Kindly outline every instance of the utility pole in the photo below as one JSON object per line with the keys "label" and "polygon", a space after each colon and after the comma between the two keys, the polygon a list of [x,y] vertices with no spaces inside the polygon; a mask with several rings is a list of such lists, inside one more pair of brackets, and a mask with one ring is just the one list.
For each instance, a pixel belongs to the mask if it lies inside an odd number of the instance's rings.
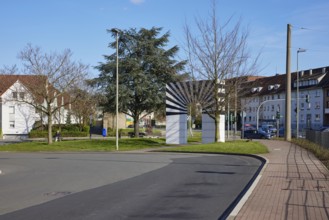
{"label": "utility pole", "polygon": [[119,97],[118,99],[119,93],[119,60],[118,43],[120,30],[116,28],[112,28],[111,31],[116,34],[116,149],[118,152],[119,148],[119,143],[118,138],[119,140],[119,134],[118,127],[119,125],[118,120],[119,120],[118,116],[119,112],[118,113]]}
{"label": "utility pole", "polygon": [[291,79],[290,64],[291,56],[290,52],[291,46],[291,26],[289,23],[287,26],[287,35],[286,62],[286,96],[285,115],[285,140],[287,141],[291,141]]}

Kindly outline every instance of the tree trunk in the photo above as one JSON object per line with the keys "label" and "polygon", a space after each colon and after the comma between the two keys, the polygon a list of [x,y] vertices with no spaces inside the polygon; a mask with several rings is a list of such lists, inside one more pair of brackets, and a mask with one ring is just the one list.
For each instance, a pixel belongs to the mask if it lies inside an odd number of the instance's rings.
{"label": "tree trunk", "polygon": [[218,111],[216,111],[215,114],[215,122],[214,120],[215,124],[215,142],[219,142],[220,140],[220,131],[219,127],[220,119],[220,115]]}
{"label": "tree trunk", "polygon": [[134,116],[134,129],[135,137],[139,137],[139,114],[138,116]]}
{"label": "tree trunk", "polygon": [[215,142],[220,142],[220,131],[219,127],[220,119],[220,107],[219,109],[220,104],[218,90],[219,92],[219,85],[217,77],[214,83],[214,97],[216,101],[215,108],[215,116],[214,114],[215,122]]}
{"label": "tree trunk", "polygon": [[53,143],[52,130],[52,114],[49,114],[48,117],[48,144],[52,144]]}

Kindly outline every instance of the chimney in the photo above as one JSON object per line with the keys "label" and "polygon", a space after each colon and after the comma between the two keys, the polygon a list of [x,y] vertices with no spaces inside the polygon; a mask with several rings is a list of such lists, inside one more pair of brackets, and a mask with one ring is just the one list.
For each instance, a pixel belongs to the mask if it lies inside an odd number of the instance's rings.
{"label": "chimney", "polygon": [[309,70],[309,75],[312,76],[312,69]]}
{"label": "chimney", "polygon": [[322,74],[325,74],[326,72],[326,68],[324,68],[326,67],[322,68]]}
{"label": "chimney", "polygon": [[300,77],[303,77],[304,75],[304,71],[301,71],[300,73]]}

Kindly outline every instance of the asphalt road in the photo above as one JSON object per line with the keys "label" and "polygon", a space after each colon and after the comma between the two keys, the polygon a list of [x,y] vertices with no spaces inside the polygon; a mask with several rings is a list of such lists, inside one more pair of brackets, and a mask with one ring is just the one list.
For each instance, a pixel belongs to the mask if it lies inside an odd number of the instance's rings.
{"label": "asphalt road", "polygon": [[258,159],[242,156],[185,154],[151,153],[139,153],[135,154],[123,153],[88,153],[56,154],[50,153],[22,154],[0,153],[0,168],[3,172],[0,176],[0,219],[24,220],[65,219],[186,219],[218,219],[225,211],[248,183],[261,164]]}

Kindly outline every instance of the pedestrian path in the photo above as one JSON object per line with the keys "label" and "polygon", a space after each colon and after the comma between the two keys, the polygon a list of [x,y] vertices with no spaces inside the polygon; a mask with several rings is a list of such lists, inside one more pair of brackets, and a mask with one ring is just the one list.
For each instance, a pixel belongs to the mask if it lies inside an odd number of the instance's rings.
{"label": "pedestrian path", "polygon": [[268,162],[261,173],[261,177],[257,185],[243,206],[235,217],[238,220],[242,219],[259,220],[281,219],[286,220],[290,219],[303,220],[312,220],[329,219],[329,172],[325,166],[311,153],[300,147],[288,142],[272,140],[262,140],[261,142],[267,146],[270,152],[263,156],[267,158]]}

